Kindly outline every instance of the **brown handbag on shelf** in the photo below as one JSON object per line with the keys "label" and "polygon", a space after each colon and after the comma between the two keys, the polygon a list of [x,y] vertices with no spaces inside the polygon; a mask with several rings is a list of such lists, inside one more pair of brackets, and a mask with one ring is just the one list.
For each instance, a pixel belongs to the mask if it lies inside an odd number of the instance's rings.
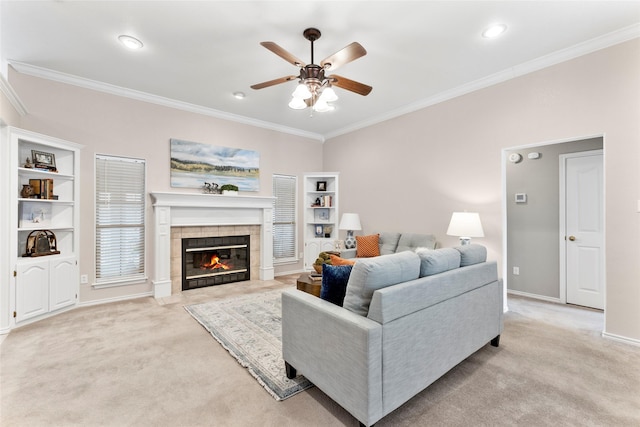
{"label": "brown handbag on shelf", "polygon": [[61,253],[57,249],[57,242],[55,234],[49,230],[33,230],[28,236],[26,242],[26,251],[23,255],[23,257],[33,257],[57,254]]}

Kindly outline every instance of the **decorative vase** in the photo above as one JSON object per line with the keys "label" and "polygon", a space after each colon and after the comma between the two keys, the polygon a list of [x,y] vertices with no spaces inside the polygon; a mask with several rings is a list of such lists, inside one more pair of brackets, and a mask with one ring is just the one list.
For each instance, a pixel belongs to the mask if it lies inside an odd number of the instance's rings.
{"label": "decorative vase", "polygon": [[29,198],[32,194],[33,196],[34,191],[33,187],[31,185],[25,184],[22,189],[20,194],[22,198]]}
{"label": "decorative vase", "polygon": [[238,195],[238,191],[228,190],[223,190],[222,193],[223,195],[236,196]]}

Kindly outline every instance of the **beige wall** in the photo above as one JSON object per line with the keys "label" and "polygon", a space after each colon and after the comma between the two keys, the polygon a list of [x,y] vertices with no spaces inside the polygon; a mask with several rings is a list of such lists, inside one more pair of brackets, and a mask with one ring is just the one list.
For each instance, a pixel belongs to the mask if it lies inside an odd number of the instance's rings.
{"label": "beige wall", "polygon": [[457,245],[457,238],[445,235],[451,212],[460,210],[479,211],[487,237],[473,240],[488,246],[490,258],[503,262],[502,207],[502,151],[510,147],[604,135],[606,214],[606,333],[640,340],[640,215],[637,211],[640,192],[640,40],[634,40],[551,67],[394,119],[327,141],[324,146],[324,168],[341,172],[341,211],[360,213],[364,233],[389,230],[435,233],[441,246]]}
{"label": "beige wall", "polygon": [[[85,145],[81,153],[81,196],[80,273],[94,277],[94,157],[95,153],[143,158],[147,163],[147,192],[161,191],[199,192],[199,190],[175,189],[170,188],[170,137],[203,143],[256,150],[260,152],[260,192],[248,195],[272,195],[271,178],[274,173],[297,175],[300,179],[300,198],[302,194],[302,175],[307,171],[322,170],[322,143],[308,139],[138,101],[25,75],[11,71],[9,81],[29,111],[28,115],[20,119],[19,127]],[[125,296],[143,294],[151,291],[151,276],[147,283],[99,290],[94,290],[90,285],[81,285],[80,301],[86,303],[90,301],[116,299]],[[147,274],[151,275],[154,270],[152,233],[147,231]],[[276,267],[276,272],[302,270],[301,263]],[[151,200],[147,198],[147,224],[153,224]],[[300,252],[304,246],[300,240]],[[302,229],[299,234],[302,239]]]}

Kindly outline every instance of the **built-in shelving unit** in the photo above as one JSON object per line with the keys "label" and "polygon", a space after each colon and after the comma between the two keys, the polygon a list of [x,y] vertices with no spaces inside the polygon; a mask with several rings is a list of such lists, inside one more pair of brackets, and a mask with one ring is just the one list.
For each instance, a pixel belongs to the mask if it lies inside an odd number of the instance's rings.
{"label": "built-in shelving unit", "polygon": [[[10,147],[10,255],[13,272],[10,295],[10,309],[14,325],[41,317],[76,304],[79,284],[78,270],[79,222],[79,169],[80,145],[16,128],[7,128]],[[27,256],[28,241],[38,234],[38,230],[47,230],[53,233],[56,250],[49,255]],[[34,156],[45,156],[49,169],[36,167]],[[27,187],[31,190],[31,194],[22,191]]]}
{"label": "built-in shelving unit", "polygon": [[339,173],[327,173],[320,172],[304,174],[304,240],[305,244],[304,255],[304,268],[310,271],[318,254],[323,251],[335,250],[338,237],[339,213],[338,205],[339,187]]}

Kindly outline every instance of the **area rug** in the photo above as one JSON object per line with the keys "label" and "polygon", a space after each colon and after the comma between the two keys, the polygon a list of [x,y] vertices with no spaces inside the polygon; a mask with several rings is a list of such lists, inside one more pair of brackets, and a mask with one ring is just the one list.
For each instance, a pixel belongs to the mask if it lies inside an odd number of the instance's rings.
{"label": "area rug", "polygon": [[287,379],[282,354],[281,313],[281,289],[264,293],[249,295],[187,306],[185,308],[242,366],[247,368],[251,375],[277,400],[283,400],[311,387],[312,383],[300,375],[293,379]]}

